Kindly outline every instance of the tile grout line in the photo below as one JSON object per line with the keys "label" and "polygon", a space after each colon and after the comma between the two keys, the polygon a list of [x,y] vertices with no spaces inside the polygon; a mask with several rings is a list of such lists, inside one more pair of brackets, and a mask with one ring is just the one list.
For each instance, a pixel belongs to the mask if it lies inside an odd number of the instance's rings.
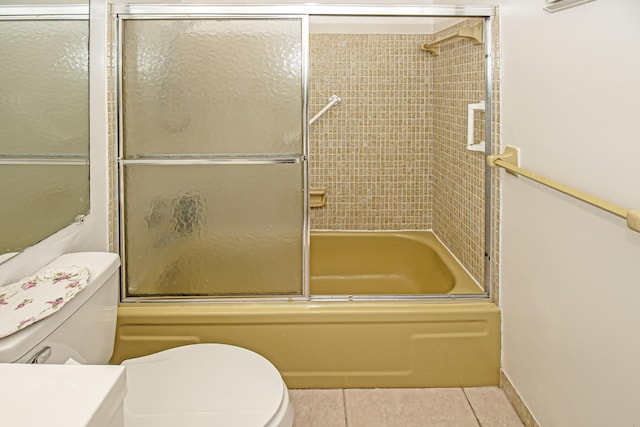
{"label": "tile grout line", "polygon": [[471,409],[478,425],[480,427],[482,427],[482,424],[479,419],[475,409],[469,399],[468,395],[467,395],[465,390],[464,387],[461,387],[461,389],[465,397],[465,398]]}
{"label": "tile grout line", "polygon": [[342,397],[344,410],[344,415],[345,427],[349,427],[349,424],[347,412],[347,406],[346,399],[345,388],[341,389],[342,393]]}

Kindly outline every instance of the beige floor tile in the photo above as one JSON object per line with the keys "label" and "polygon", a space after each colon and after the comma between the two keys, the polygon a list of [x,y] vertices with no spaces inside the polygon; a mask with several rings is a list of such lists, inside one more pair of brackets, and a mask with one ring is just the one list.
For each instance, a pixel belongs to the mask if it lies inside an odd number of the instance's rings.
{"label": "beige floor tile", "polygon": [[290,397],[294,410],[294,427],[346,427],[343,391],[335,389],[320,390],[312,389],[304,390],[290,390]]}
{"label": "beige floor tile", "polygon": [[461,388],[442,388],[438,389],[345,389],[346,410],[349,427],[467,427],[477,427],[478,423]]}
{"label": "beige floor tile", "polygon": [[515,411],[510,404],[503,391],[498,387],[476,387],[472,388],[465,388],[464,391],[467,396],[482,427],[521,427],[523,425]]}

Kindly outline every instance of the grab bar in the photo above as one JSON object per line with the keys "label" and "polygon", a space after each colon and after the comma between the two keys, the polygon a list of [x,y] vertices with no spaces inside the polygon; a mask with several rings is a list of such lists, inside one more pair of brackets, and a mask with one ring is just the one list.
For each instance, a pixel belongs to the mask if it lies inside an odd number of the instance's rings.
{"label": "grab bar", "polygon": [[316,121],[332,107],[337,104],[341,103],[341,101],[342,101],[340,97],[334,94],[328,99],[329,103],[316,114],[313,118],[309,120],[309,125],[313,124]]}
{"label": "grab bar", "polygon": [[525,169],[519,167],[519,150],[517,147],[507,146],[502,154],[488,156],[487,161],[488,165],[495,168],[502,167],[509,173],[515,176],[521,175],[527,178],[568,195],[620,217],[626,219],[628,227],[633,231],[640,232],[640,209],[636,210],[630,210],[596,197],[553,180],[543,177]]}
{"label": "grab bar", "polygon": [[467,143],[467,150],[472,151],[485,152],[485,141],[482,141],[477,144],[474,144],[475,116],[474,114],[476,110],[480,111],[485,112],[485,100],[475,104],[468,104]]}

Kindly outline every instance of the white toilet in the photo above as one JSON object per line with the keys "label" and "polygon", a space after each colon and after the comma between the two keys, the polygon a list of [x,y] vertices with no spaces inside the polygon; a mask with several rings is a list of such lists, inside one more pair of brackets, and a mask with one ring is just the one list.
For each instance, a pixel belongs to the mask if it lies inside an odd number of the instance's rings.
{"label": "white toilet", "polygon": [[[123,409],[125,427],[202,426],[259,426],[288,427],[293,425],[293,410],[289,400],[288,390],[277,369],[265,358],[249,350],[225,344],[194,344],[171,349],[150,355],[125,361],[127,392]],[[79,266],[90,268],[89,284],[55,313],[19,331],[0,340],[0,362],[62,364],[72,359],[82,364],[106,364],[111,356],[114,342],[119,286],[119,258],[115,253],[95,253],[65,254],[45,267]],[[117,420],[106,422],[101,425],[118,425]],[[123,414],[113,414],[117,418]]]}

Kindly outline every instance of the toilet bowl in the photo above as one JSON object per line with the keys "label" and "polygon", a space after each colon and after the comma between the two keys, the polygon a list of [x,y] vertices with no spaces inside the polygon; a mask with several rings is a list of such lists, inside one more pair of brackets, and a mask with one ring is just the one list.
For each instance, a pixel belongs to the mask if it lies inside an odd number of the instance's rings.
{"label": "toilet bowl", "polygon": [[[127,389],[127,394],[119,412],[111,415],[115,418],[122,418],[125,427],[201,426],[290,427],[293,423],[293,412],[286,385],[278,371],[267,359],[247,349],[224,344],[191,344],[124,361]],[[34,363],[63,364],[71,358],[82,364],[107,364],[113,351],[119,291],[119,258],[116,254],[95,252],[63,255],[43,268],[86,267],[91,273],[86,286],[52,314],[0,340],[0,363]],[[97,425],[123,425],[117,419]],[[34,291],[34,286],[24,286],[26,292]]]}
{"label": "toilet bowl", "polygon": [[192,344],[133,359],[125,360],[122,364],[126,369],[128,392],[124,402],[125,426],[135,427],[212,426],[263,426],[276,427],[292,425],[293,415],[286,386],[276,368],[264,357],[243,348],[221,344]]}

